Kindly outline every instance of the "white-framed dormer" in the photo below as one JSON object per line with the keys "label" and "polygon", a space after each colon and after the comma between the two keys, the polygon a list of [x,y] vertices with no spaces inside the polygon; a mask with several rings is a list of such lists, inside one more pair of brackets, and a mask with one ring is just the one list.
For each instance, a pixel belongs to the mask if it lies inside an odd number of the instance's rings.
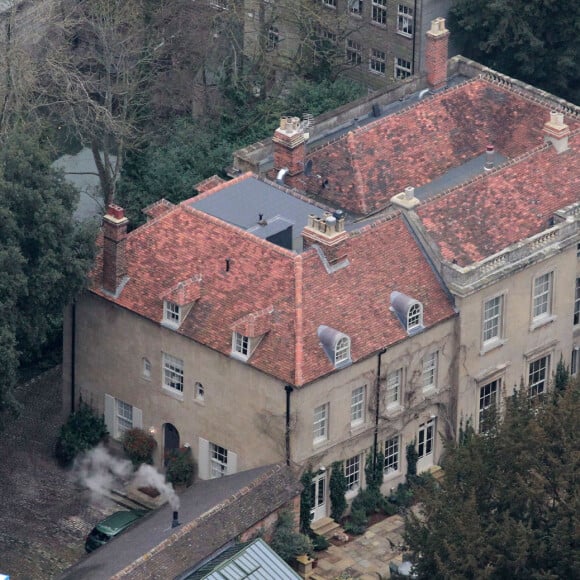
{"label": "white-framed dormer", "polygon": [[272,317],[274,310],[272,306],[266,308],[246,315],[236,321],[233,326],[232,331],[232,340],[231,357],[245,362],[249,360],[256,349],[265,336],[270,331],[272,324]]}
{"label": "white-framed dormer", "polygon": [[423,318],[423,307],[422,303],[405,294],[397,291],[393,291],[390,296],[391,310],[396,316],[408,334],[412,335],[424,329]]}
{"label": "white-framed dormer", "polygon": [[329,326],[322,325],[318,327],[317,334],[321,345],[326,355],[335,368],[342,368],[352,363],[351,350],[351,340],[349,336]]}
{"label": "white-framed dormer", "polygon": [[176,303],[169,300],[164,300],[163,309],[163,325],[171,327],[178,328],[181,322],[182,311],[181,306]]}
{"label": "white-framed dormer", "polygon": [[196,276],[178,283],[178,284],[162,294],[161,298],[163,302],[163,310],[161,322],[162,325],[173,330],[177,330],[189,313],[194,303],[201,297],[201,276]]}

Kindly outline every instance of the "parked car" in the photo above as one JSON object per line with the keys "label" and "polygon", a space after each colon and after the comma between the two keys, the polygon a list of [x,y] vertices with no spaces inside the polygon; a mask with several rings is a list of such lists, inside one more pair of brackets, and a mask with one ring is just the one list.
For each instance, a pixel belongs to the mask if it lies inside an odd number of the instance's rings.
{"label": "parked car", "polygon": [[119,511],[112,514],[95,526],[87,537],[85,543],[85,550],[89,553],[103,545],[130,527],[140,518],[147,513],[147,510],[135,510],[125,511]]}

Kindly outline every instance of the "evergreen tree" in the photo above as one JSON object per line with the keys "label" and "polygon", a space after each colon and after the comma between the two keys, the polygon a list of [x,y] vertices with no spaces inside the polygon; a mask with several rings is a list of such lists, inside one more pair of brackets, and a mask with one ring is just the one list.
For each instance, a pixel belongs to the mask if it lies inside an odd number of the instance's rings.
{"label": "evergreen tree", "polygon": [[82,287],[93,256],[93,236],[90,228],[75,227],[72,215],[78,201],[78,192],[64,181],[62,175],[52,169],[49,156],[39,144],[38,138],[21,129],[0,141],[0,317],[2,324],[0,331],[0,409],[16,407],[11,391],[16,383],[18,364],[34,362],[48,344],[60,343],[60,332],[63,308]]}
{"label": "evergreen tree", "polygon": [[346,509],[347,505],[345,494],[347,490],[347,481],[344,472],[344,467],[342,461],[337,461],[332,464],[330,480],[329,486],[330,490],[331,510],[331,517],[338,522],[340,521]]}
{"label": "evergreen tree", "polygon": [[449,25],[454,43],[460,53],[504,73],[537,86],[576,103],[580,103],[580,3],[576,1],[558,2],[551,0],[497,0],[493,2],[486,0],[454,0],[449,13]]}
{"label": "evergreen tree", "polygon": [[580,410],[580,386],[575,382],[554,396],[554,400],[530,401],[525,390],[521,390],[506,402],[505,416],[484,436],[475,435],[472,431],[464,437],[463,443],[452,448],[444,465],[445,477],[440,487],[430,485],[418,491],[423,513],[419,518],[409,513],[406,530],[406,540],[414,554],[414,565],[419,578],[575,578],[580,567],[580,482],[577,476],[580,469],[580,430],[577,423]]}

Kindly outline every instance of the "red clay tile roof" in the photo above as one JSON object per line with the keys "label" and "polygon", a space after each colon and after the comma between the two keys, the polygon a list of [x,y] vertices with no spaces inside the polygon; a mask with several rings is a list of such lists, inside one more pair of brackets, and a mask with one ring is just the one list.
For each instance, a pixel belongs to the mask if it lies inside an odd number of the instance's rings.
{"label": "red clay tile roof", "polygon": [[[162,296],[180,280],[195,276],[201,277],[200,296],[176,331],[226,355],[231,354],[232,328],[247,316],[260,311],[272,312],[267,316],[270,327],[247,363],[286,382],[300,386],[334,370],[318,341],[317,327],[326,324],[350,336],[352,361],[360,360],[405,338],[406,333],[394,314],[389,309],[389,296],[394,289],[403,292],[424,303],[424,323],[428,327],[454,315],[454,310],[398,213],[383,223],[376,223],[350,235],[342,244],[351,265],[329,274],[315,249],[296,254],[190,207],[185,202],[128,234],[126,247],[129,279],[117,298],[102,292],[99,273],[103,257],[98,260],[94,275],[93,292],[156,322],[162,321],[163,307]],[[229,271],[225,270],[229,258]]]}
{"label": "red clay tile roof", "polygon": [[201,295],[201,276],[194,276],[194,277],[180,282],[168,291],[162,294],[161,298],[172,302],[180,306],[184,306],[193,302],[199,299]]}
{"label": "red clay tile roof", "polygon": [[145,215],[152,219],[161,216],[172,208],[174,204],[165,199],[162,199],[144,208],[142,211]]}
{"label": "red clay tile roof", "polygon": [[551,143],[539,148],[533,153],[525,156],[517,162],[507,165],[438,197],[417,208],[417,212],[425,228],[439,247],[443,258],[449,261],[456,260],[460,266],[465,266],[495,254],[510,245],[547,229],[549,219],[555,211],[567,205],[580,201],[580,133],[578,132],[569,139],[569,150],[557,155]]}
{"label": "red clay tile roof", "polygon": [[203,193],[207,191],[211,190],[217,186],[226,182],[223,178],[215,174],[208,178],[198,183],[194,187],[199,193]]}
{"label": "red clay tile roof", "polygon": [[[509,158],[513,158],[543,143],[542,127],[549,117],[550,106],[527,98],[523,94],[481,78],[474,79],[427,98],[408,108],[350,132],[341,138],[314,151],[307,157],[313,161],[312,178],[303,178],[308,194],[319,196],[330,203],[358,214],[365,214],[388,205],[389,199],[407,186],[419,187],[448,171],[485,152],[487,144],[493,144],[498,152]],[[569,122],[571,131],[579,126],[578,120]],[[327,179],[327,188],[322,187],[322,182]]]}

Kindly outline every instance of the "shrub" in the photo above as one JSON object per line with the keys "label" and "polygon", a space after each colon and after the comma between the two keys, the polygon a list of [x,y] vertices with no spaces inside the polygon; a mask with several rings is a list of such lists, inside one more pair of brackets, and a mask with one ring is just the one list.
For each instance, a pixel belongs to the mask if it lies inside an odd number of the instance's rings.
{"label": "shrub", "polygon": [[79,409],[70,415],[66,423],[62,425],[55,449],[55,455],[57,459],[62,466],[69,466],[77,455],[94,447],[108,436],[108,432],[103,418],[95,413],[88,405],[81,403]]}
{"label": "shrub", "polygon": [[132,428],[124,433],[123,438],[123,449],[132,462],[135,467],[143,463],[149,464],[153,464],[153,453],[157,445],[154,437],[145,431],[139,428]]}
{"label": "shrub", "polygon": [[171,451],[167,457],[166,472],[166,477],[168,481],[175,485],[185,485],[189,486],[192,483],[194,474],[195,466],[192,455],[191,448],[187,447],[183,447]]}
{"label": "shrub", "polygon": [[364,508],[360,507],[351,507],[351,513],[349,519],[345,522],[344,527],[345,531],[352,534],[359,535],[365,532],[368,523],[368,519]]}
{"label": "shrub", "polygon": [[293,515],[289,512],[282,512],[279,515],[270,545],[270,546],[282,559],[288,563],[292,563],[295,558],[302,554],[312,555],[313,551],[313,547],[312,542],[309,537],[294,530],[294,520]]}
{"label": "shrub", "polygon": [[312,517],[312,508],[313,504],[312,491],[312,482],[313,476],[312,472],[309,468],[303,474],[300,481],[303,486],[303,491],[301,492],[300,509],[300,530],[303,534],[310,535],[311,531],[310,524]]}
{"label": "shrub", "polygon": [[410,486],[406,484],[399,484],[394,494],[389,497],[389,501],[399,508],[400,510],[404,510],[412,505],[413,499],[413,492]]}
{"label": "shrub", "polygon": [[347,503],[345,495],[347,490],[347,483],[342,462],[337,461],[332,464],[332,469],[329,486],[330,487],[331,517],[338,522],[340,521],[347,507]]}
{"label": "shrub", "polygon": [[324,536],[319,534],[313,533],[311,539],[314,551],[321,551],[325,550],[329,547],[330,543]]}

